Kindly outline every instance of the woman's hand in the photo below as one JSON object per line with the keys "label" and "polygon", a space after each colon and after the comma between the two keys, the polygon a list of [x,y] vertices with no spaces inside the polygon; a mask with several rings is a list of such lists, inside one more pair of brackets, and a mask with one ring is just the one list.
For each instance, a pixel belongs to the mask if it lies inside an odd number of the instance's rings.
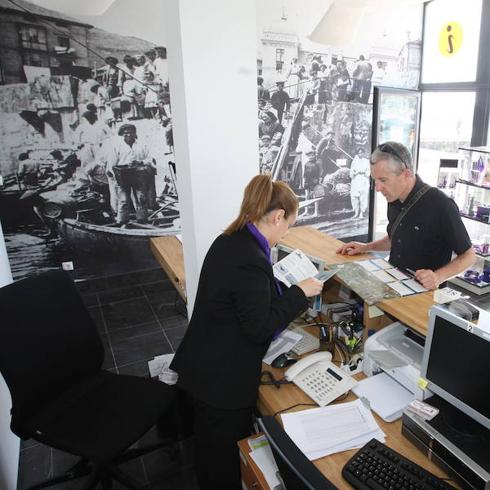
{"label": "woman's hand", "polygon": [[298,283],[297,286],[302,289],[306,297],[310,297],[315,296],[321,293],[323,288],[323,282],[317,279],[312,277],[313,278],[306,279]]}

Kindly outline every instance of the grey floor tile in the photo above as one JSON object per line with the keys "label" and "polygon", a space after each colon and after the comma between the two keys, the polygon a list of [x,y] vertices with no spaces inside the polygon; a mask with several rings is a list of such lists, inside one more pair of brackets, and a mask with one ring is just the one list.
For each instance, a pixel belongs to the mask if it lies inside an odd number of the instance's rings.
{"label": "grey floor tile", "polygon": [[158,321],[153,321],[151,322],[131,327],[120,328],[108,331],[108,333],[111,343],[115,343],[132,338],[141,336],[146,335],[151,333],[162,332],[162,327]]}
{"label": "grey floor tile", "polygon": [[179,327],[187,327],[188,323],[188,322],[187,318],[186,318],[181,315],[174,312],[174,314],[165,318],[161,319],[160,318],[160,323],[164,329],[164,330],[171,329]]}
{"label": "grey floor tile", "polygon": [[165,329],[165,333],[170,342],[171,345],[174,351],[176,351],[182,340],[187,330],[187,326],[177,326],[177,327]]}
{"label": "grey floor tile", "polygon": [[99,305],[97,293],[90,293],[88,294],[81,294],[81,296],[82,300],[87,308],[94,306],[98,306]]}
{"label": "grey floor tile", "polygon": [[149,377],[148,361],[144,360],[121,366],[118,366],[118,370],[119,374],[129,375],[141,377]]}
{"label": "grey floor tile", "polygon": [[152,359],[155,356],[172,352],[172,348],[162,332],[157,332],[141,336],[129,338],[118,342],[112,342],[112,348],[117,366],[122,366],[139,361]]}
{"label": "grey floor tile", "polygon": [[145,294],[149,295],[158,294],[170,291],[175,291],[174,285],[167,279],[165,280],[150,283],[142,284],[141,287],[145,293]]}
{"label": "grey floor tile", "polygon": [[104,347],[104,360],[102,365],[102,369],[106,369],[109,370],[115,368],[115,364],[114,359],[109,341],[107,334],[104,334],[100,335],[101,340]]}
{"label": "grey floor tile", "polygon": [[144,292],[139,286],[135,285],[131,285],[120,288],[103,291],[98,294],[99,300],[101,305],[109,303],[117,302],[132,299],[138,298],[144,296]]}
{"label": "grey floor tile", "polygon": [[146,298],[143,297],[134,299],[106,304],[101,307],[108,330],[110,330],[138,325],[145,323],[148,323],[155,320],[155,316],[151,307]]}
{"label": "grey floor tile", "polygon": [[92,319],[96,325],[98,330],[100,334],[106,333],[106,327],[103,316],[100,306],[94,306],[87,309]]}

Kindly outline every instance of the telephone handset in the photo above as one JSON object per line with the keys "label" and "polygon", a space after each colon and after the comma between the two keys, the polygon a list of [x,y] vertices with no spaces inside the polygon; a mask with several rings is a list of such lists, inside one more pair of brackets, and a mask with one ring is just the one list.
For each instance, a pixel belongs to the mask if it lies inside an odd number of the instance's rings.
{"label": "telephone handset", "polygon": [[332,357],[330,352],[321,351],[312,354],[300,360],[285,372],[285,376],[288,381],[292,381],[320,406],[326,405],[348,391],[358,382],[348,374],[336,366],[331,361]]}

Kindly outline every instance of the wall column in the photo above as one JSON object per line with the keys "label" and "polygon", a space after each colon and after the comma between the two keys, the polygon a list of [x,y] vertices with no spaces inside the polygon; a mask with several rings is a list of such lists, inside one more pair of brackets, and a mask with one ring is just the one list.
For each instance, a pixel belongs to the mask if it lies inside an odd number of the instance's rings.
{"label": "wall column", "polygon": [[194,303],[200,269],[206,252],[213,240],[237,215],[245,186],[254,174],[258,173],[258,135],[256,80],[256,23],[255,2],[230,0],[167,0],[166,25],[175,154],[185,262],[187,294],[190,314]]}

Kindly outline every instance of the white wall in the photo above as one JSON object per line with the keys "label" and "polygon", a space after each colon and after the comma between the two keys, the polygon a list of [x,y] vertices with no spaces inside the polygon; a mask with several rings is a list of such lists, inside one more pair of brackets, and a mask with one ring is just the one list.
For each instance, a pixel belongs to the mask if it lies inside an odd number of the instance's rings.
{"label": "white wall", "polygon": [[[0,488],[6,490],[15,490],[17,486],[18,463],[19,457],[19,439],[10,431],[10,416],[11,400],[9,392],[2,376],[0,374]],[[13,281],[7,255],[2,228],[0,223],[0,288]]]}
{"label": "white wall", "polygon": [[190,313],[194,302],[200,268],[206,252],[212,241],[237,215],[245,186],[258,171],[257,107],[256,94],[256,23],[255,2],[234,0],[167,0],[166,28],[167,32],[170,82],[178,189],[181,215],[187,292]]}

